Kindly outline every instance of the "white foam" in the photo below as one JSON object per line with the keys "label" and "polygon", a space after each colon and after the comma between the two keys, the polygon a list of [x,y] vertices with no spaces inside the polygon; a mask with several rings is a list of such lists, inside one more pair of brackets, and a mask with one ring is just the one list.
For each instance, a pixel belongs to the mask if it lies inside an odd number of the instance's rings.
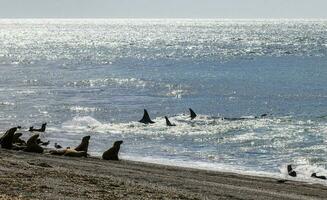
{"label": "white foam", "polygon": [[[321,180],[311,178],[311,174],[315,171],[319,175],[327,175],[327,170],[320,166],[325,160],[312,160],[305,156],[307,151],[320,152],[325,151],[324,144],[315,144],[305,147],[300,147],[295,144],[301,144],[308,136],[307,132],[300,131],[304,128],[317,132],[316,136],[326,137],[322,130],[326,127],[325,122],[315,123],[308,121],[301,122],[287,118],[266,118],[258,119],[250,117],[244,120],[229,121],[204,115],[199,115],[195,120],[190,120],[188,115],[181,114],[169,117],[171,122],[176,124],[175,128],[166,126],[165,119],[161,116],[152,120],[157,123],[146,125],[138,122],[116,123],[111,123],[101,122],[89,116],[79,117],[75,117],[71,120],[64,123],[61,127],[73,134],[84,134],[88,131],[97,134],[97,138],[103,138],[105,142],[110,138],[121,138],[129,142],[129,145],[136,145],[133,149],[133,153],[122,151],[122,158],[138,161],[186,167],[218,171],[233,172],[242,174],[255,175],[309,182],[310,183],[322,183]],[[289,160],[294,165],[294,169],[299,172],[296,178],[289,177],[286,171],[286,164],[281,163]],[[101,148],[92,150],[95,155],[100,155],[106,145],[101,143]],[[153,150],[143,157],[139,156],[137,152],[145,152],[148,148]],[[221,154],[220,149],[221,144],[227,149],[226,154]],[[149,145],[143,149],[136,144],[140,143]],[[227,148],[231,148],[230,153]],[[280,164],[279,168],[275,167]]]}
{"label": "white foam", "polygon": [[318,183],[323,185],[327,185],[327,181],[319,179],[313,178],[311,176],[312,173],[317,172],[317,175],[327,175],[327,170],[321,167],[316,166],[302,165],[293,167],[294,170],[297,171],[297,177],[288,176],[287,171],[287,164],[280,166],[280,172],[268,172],[257,170],[255,170],[241,166],[230,165],[222,163],[217,163],[197,161],[187,161],[179,159],[171,159],[163,158],[148,156],[144,157],[140,157],[133,155],[122,155],[121,158],[124,159],[134,161],[150,163],[181,167],[214,171],[221,172],[234,173],[253,176],[266,177],[303,182],[310,183]]}
{"label": "white foam", "polygon": [[76,112],[93,112],[101,110],[99,108],[91,107],[76,106],[72,106],[71,108],[70,106],[70,110]]}
{"label": "white foam", "polygon": [[8,102],[0,102],[0,105],[9,106],[14,106],[15,104],[16,103]]}

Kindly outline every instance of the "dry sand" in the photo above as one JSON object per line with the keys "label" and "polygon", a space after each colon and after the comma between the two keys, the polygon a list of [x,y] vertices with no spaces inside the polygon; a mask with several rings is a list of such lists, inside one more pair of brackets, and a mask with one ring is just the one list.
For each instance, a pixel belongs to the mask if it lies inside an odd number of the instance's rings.
{"label": "dry sand", "polygon": [[299,182],[287,181],[284,183],[278,183],[277,179],[249,176],[230,173],[225,173],[168,166],[128,161],[105,161],[98,158],[73,158],[58,156],[20,152],[0,149],[0,200],[7,199],[118,199],[236,199],[327,199],[327,187],[317,184],[308,184]]}

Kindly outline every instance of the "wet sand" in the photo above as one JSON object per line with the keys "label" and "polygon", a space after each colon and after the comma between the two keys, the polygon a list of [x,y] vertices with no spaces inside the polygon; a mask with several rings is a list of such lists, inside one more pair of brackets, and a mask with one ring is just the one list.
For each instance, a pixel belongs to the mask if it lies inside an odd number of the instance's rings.
{"label": "wet sand", "polygon": [[98,158],[73,158],[43,154],[38,154],[6,150],[0,149],[0,200],[5,199],[143,199],[239,199],[316,199],[327,199],[327,187],[322,185],[288,181],[284,183],[279,183],[277,179],[201,170],[129,161],[105,161]]}

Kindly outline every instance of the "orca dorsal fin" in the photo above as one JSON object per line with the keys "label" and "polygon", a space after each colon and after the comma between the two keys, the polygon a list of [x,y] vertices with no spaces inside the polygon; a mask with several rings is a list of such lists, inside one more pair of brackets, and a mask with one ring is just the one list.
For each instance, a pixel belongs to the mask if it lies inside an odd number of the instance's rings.
{"label": "orca dorsal fin", "polygon": [[166,124],[168,126],[176,126],[176,125],[171,123],[167,116],[165,116]]}
{"label": "orca dorsal fin", "polygon": [[154,123],[156,123],[151,120],[149,115],[146,109],[144,109],[144,113],[143,118],[138,122],[146,124],[152,123],[150,124]]}
{"label": "orca dorsal fin", "polygon": [[191,121],[192,120],[195,118],[196,118],[197,115],[196,114],[191,108],[189,108],[190,112]]}

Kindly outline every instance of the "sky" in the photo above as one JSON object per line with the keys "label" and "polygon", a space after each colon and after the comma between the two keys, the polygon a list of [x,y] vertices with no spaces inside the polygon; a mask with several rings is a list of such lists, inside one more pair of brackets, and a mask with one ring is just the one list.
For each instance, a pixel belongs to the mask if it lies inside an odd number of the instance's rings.
{"label": "sky", "polygon": [[0,0],[0,18],[322,18],[327,19],[327,0]]}

